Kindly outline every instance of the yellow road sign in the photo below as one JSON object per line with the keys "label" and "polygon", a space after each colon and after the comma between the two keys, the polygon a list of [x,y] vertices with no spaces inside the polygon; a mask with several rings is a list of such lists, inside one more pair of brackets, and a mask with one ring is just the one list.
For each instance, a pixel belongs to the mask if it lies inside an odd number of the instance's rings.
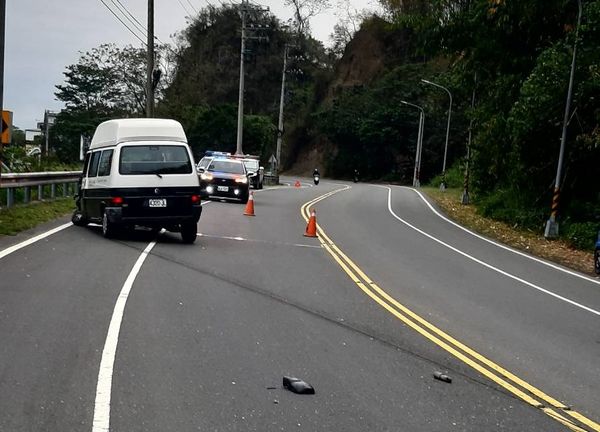
{"label": "yellow road sign", "polygon": [[12,112],[10,111],[2,110],[1,131],[1,144],[11,144],[12,135]]}

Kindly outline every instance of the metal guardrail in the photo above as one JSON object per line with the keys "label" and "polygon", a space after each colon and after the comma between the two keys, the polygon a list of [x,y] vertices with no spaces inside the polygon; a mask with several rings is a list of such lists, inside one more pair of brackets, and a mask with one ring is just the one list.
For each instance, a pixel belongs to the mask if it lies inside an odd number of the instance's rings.
{"label": "metal guardrail", "polygon": [[264,173],[263,183],[266,185],[274,186],[279,184],[279,176],[274,172],[268,171]]}
{"label": "metal guardrail", "polygon": [[16,190],[23,189],[23,202],[26,203],[30,202],[32,198],[32,188],[37,188],[37,200],[44,200],[44,186],[50,186],[50,191],[49,198],[52,199],[56,198],[58,188],[64,197],[68,196],[70,191],[76,193],[78,181],[82,171],[63,171],[61,172],[45,172],[23,173],[14,173],[2,174],[0,181],[0,189],[6,189],[6,207],[12,207],[15,203]]}

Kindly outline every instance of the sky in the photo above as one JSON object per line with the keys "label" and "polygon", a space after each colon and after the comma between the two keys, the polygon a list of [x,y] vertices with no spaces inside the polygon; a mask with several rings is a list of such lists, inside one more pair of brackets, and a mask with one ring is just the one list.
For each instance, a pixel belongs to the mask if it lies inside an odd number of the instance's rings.
{"label": "sky", "polygon": [[[137,46],[142,45],[109,11],[100,0],[8,0],[6,7],[5,64],[4,79],[4,109],[13,112],[13,124],[22,129],[34,129],[43,118],[45,109],[59,111],[63,105],[54,97],[55,85],[63,84],[65,67],[78,61],[79,54],[105,43],[115,43],[121,46],[132,44]],[[164,42],[172,41],[170,36],[186,27],[186,15],[207,6],[206,0],[155,0],[155,34]],[[333,9],[311,19],[312,35],[327,44],[334,25],[338,22],[339,10]],[[284,0],[255,0],[254,2],[270,8],[271,12],[283,22],[292,17],[292,9],[284,7]],[[144,26],[147,20],[147,0],[119,0]],[[366,9],[373,10],[377,4],[376,0],[349,0],[352,8],[360,11]],[[103,0],[112,7],[116,0]],[[220,0],[207,0],[218,5]],[[335,5],[338,0],[331,0]]]}

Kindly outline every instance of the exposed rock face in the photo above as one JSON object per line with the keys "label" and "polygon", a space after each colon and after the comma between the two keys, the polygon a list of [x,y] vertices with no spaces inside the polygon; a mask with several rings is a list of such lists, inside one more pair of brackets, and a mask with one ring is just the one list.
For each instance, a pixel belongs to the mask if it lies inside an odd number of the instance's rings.
{"label": "exposed rock face", "polygon": [[385,41],[378,32],[373,30],[383,24],[383,21],[377,18],[372,18],[372,20],[382,22],[374,22],[366,28],[361,28],[347,46],[343,55],[336,67],[335,77],[330,88],[330,96],[335,95],[336,88],[350,87],[354,86],[367,84],[380,75],[384,68],[385,64]]}

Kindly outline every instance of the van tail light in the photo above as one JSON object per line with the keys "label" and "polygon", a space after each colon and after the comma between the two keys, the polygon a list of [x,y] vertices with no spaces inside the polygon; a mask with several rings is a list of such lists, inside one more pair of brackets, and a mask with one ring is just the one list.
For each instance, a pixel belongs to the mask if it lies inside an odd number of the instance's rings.
{"label": "van tail light", "polygon": [[195,204],[200,202],[201,200],[200,196],[193,194],[195,195],[191,195],[191,199],[192,203],[194,203]]}
{"label": "van tail light", "polygon": [[111,199],[111,204],[116,205],[122,205],[124,201],[122,197],[114,197],[112,198]]}

